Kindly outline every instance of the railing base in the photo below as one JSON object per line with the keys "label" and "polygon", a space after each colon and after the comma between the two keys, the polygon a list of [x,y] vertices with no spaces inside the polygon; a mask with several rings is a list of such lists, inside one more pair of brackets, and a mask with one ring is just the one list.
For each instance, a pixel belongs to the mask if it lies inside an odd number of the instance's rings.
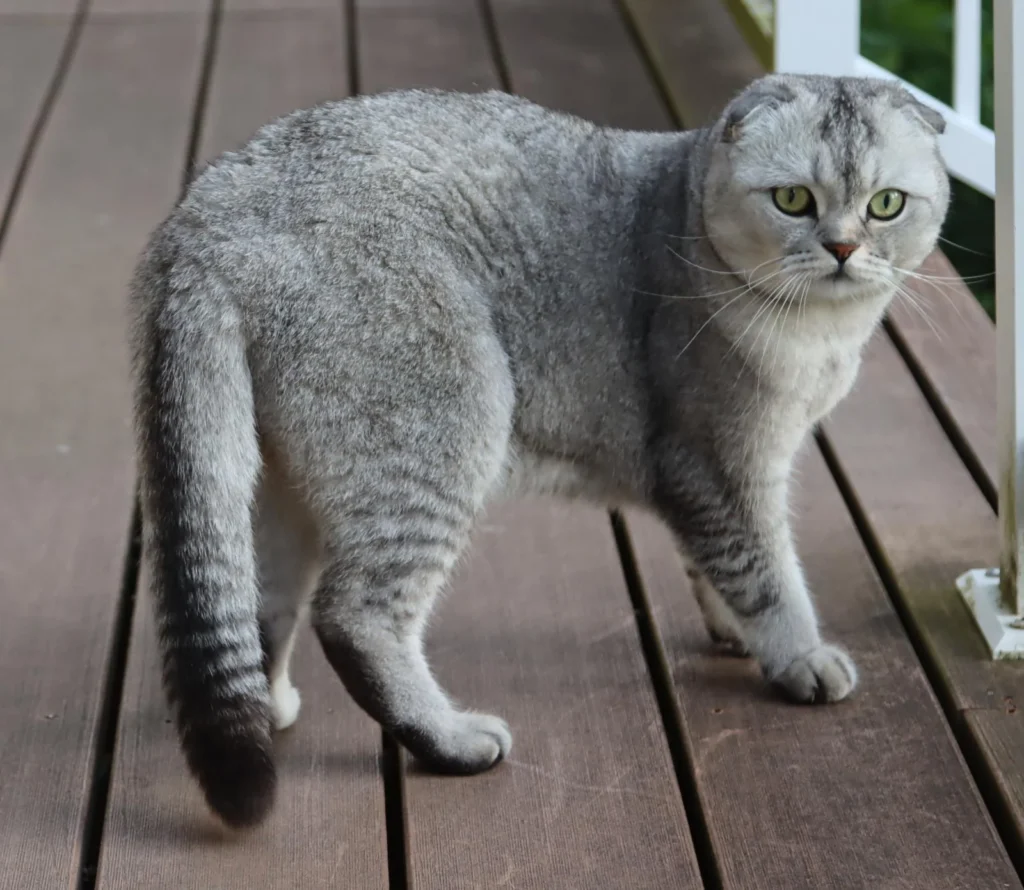
{"label": "railing base", "polygon": [[1011,614],[1003,605],[1000,596],[1000,578],[998,569],[974,569],[960,576],[956,581],[956,585],[973,617],[987,644],[993,659],[1024,659],[1024,616]]}

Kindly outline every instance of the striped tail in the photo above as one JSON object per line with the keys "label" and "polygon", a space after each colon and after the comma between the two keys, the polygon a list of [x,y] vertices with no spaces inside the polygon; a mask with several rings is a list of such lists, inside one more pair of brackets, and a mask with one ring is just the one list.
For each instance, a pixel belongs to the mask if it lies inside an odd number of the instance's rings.
{"label": "striped tail", "polygon": [[137,271],[132,298],[136,422],[141,479],[145,559],[154,594],[166,692],[174,710],[182,748],[211,808],[232,828],[260,823],[273,806],[276,782],[272,751],[268,684],[263,669],[258,620],[258,588],[251,513],[261,460],[254,418],[253,395],[239,311],[221,284],[180,263],[161,261],[157,242]]}

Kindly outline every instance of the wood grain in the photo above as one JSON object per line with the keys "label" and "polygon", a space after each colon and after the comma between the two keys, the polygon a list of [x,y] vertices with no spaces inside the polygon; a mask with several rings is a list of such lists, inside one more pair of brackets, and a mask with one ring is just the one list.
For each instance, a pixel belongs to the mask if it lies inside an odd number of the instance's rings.
{"label": "wood grain", "polygon": [[409,773],[406,790],[410,880],[413,890],[514,887],[524,890],[590,890],[595,887],[655,890],[701,886],[666,743],[640,649],[636,626],[606,512],[544,502],[525,502],[495,511],[478,534],[469,559],[434,623],[427,651],[438,675],[457,700],[473,708],[497,712],[509,720],[516,738],[510,759],[489,773],[463,780]]}
{"label": "wood grain", "polygon": [[1020,886],[897,616],[887,600],[820,455],[812,449],[803,462],[795,507],[798,544],[827,636],[848,648],[860,667],[862,683],[853,700],[832,707],[794,707],[770,693],[752,662],[714,655],[669,534],[649,519],[633,517],[629,522],[639,567],[672,674],[685,738],[706,823],[726,890],[893,888],[904,890],[958,890],[965,887],[1015,887]]}
{"label": "wood grain", "polygon": [[[350,700],[308,631],[301,635],[293,677],[305,700],[297,726],[278,737],[279,799],[270,820],[256,832],[232,839],[218,831],[184,765],[163,701],[152,619],[143,578],[124,693],[121,728],[100,875],[102,888],[171,888],[332,887],[340,882],[368,890],[388,886],[383,792],[379,764],[381,731]],[[340,6],[330,10],[298,10],[271,16],[229,7],[223,20],[199,149],[201,159],[243,143],[260,125],[281,114],[347,92],[344,30]]]}
{"label": "wood grain", "polygon": [[75,886],[86,798],[97,753],[94,744],[105,670],[119,598],[132,502],[133,476],[122,306],[128,274],[147,230],[176,196],[202,35],[200,21],[180,17],[160,24],[95,22],[86,25],[66,83],[35,156],[0,261],[0,457],[0,673],[0,851],[2,888]]}

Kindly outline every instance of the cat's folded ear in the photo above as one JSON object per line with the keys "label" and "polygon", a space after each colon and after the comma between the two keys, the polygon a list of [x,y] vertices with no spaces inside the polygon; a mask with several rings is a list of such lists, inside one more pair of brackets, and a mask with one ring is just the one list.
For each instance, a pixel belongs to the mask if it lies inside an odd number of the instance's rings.
{"label": "cat's folded ear", "polygon": [[748,123],[759,113],[770,108],[776,108],[793,100],[796,95],[791,86],[778,77],[768,76],[758,80],[736,97],[727,107],[723,115],[724,121],[721,140],[726,143],[733,143],[737,141],[744,126]]}
{"label": "cat's folded ear", "polygon": [[907,90],[900,88],[896,94],[896,106],[905,109],[925,125],[937,134],[941,135],[946,130],[946,120],[940,112],[920,101]]}

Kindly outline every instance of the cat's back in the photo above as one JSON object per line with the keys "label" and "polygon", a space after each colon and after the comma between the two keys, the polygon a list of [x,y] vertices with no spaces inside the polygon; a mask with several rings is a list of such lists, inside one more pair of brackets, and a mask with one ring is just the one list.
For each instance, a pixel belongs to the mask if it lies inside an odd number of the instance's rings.
{"label": "cat's back", "polygon": [[389,210],[405,214],[455,203],[468,185],[492,193],[505,191],[505,197],[551,187],[561,165],[596,128],[588,122],[540,107],[522,98],[495,91],[471,94],[424,90],[405,90],[326,103],[291,113],[262,127],[245,146],[217,157],[195,180],[181,206],[185,213],[216,226],[263,220],[279,231],[293,225],[298,230],[313,217],[333,223],[378,217]]}

